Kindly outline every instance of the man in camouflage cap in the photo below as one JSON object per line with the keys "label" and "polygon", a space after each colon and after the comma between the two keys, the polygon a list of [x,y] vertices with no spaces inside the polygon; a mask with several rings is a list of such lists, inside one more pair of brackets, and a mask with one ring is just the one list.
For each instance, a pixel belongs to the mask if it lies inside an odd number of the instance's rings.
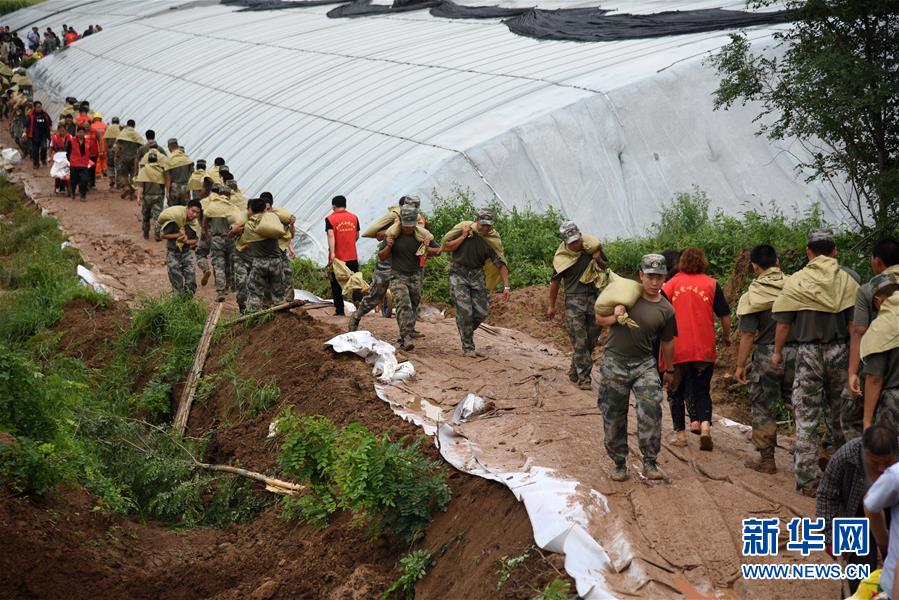
{"label": "man in camouflage cap", "polygon": [[807,245],[808,265],[788,279],[772,307],[772,317],[777,322],[771,363],[776,370],[784,366],[784,346],[791,335],[796,342],[796,365],[791,399],[796,419],[796,440],[794,446],[794,467],[796,487],[803,495],[814,497],[822,474],[819,462],[819,422],[824,419],[832,443],[822,456],[822,462],[826,462],[828,452],[835,452],[844,442],[840,420],[841,394],[848,381],[848,339],[858,285],[858,275],[840,266],[836,259],[837,251],[833,231],[826,229],[815,229],[809,235]]}
{"label": "man in camouflage cap", "polygon": [[[420,303],[421,277],[420,258],[417,253],[422,244],[415,236],[415,229],[418,222],[418,209],[411,205],[404,205],[400,211],[400,234],[395,238],[389,234],[379,244],[378,261],[390,261],[391,265],[390,282],[389,287],[394,299],[394,304],[400,335],[400,347],[404,350],[411,350],[415,347],[412,340],[416,319],[416,308]],[[428,243],[426,251],[429,256],[439,255],[439,248],[433,240]]]}
{"label": "man in camouflage cap", "polygon": [[478,212],[473,228],[466,222],[454,236],[444,241],[445,250],[452,253],[449,281],[451,293],[456,314],[456,322],[460,335],[464,356],[479,357],[484,355],[476,350],[473,337],[475,331],[488,315],[489,309],[488,290],[484,270],[485,262],[490,261],[498,269],[504,285],[504,298],[508,299],[510,295],[510,287],[508,269],[504,259],[486,239],[493,233],[494,214],[491,208],[482,208]]}
{"label": "man in camouflage cap", "polygon": [[[605,449],[615,465],[611,478],[615,481],[623,481],[628,478],[626,462],[628,452],[627,419],[631,391],[636,399],[638,441],[643,458],[643,476],[650,480],[662,480],[665,476],[656,463],[661,444],[661,417],[662,387],[653,350],[655,341],[659,341],[668,370],[664,373],[664,384],[667,388],[673,379],[674,341],[677,331],[673,306],[660,294],[667,270],[665,258],[658,254],[649,254],[642,257],[640,268],[642,295],[632,307],[616,306],[612,315],[596,317],[599,325],[609,328],[601,369],[598,404],[603,417]],[[626,313],[639,327],[633,327],[619,323],[618,318]]]}
{"label": "man in camouflage cap", "polygon": [[877,314],[862,339],[860,353],[863,360],[865,378],[864,401],[864,429],[873,424],[886,425],[899,432],[899,368],[899,275],[885,271],[869,281]]}
{"label": "man in camouflage cap", "polygon": [[[551,279],[547,315],[550,319],[554,318],[559,288],[564,284],[565,327],[573,348],[571,365],[569,371],[569,379],[582,390],[592,390],[593,351],[596,345],[600,330],[596,320],[594,306],[599,292],[594,282],[582,283],[583,276],[593,262],[602,270],[607,266],[601,248],[596,244],[588,249],[585,244],[584,237],[574,221],[564,221],[560,227],[562,243],[554,258],[554,269],[563,269],[559,272],[554,270]],[[560,258],[564,260],[561,264],[557,264]]]}

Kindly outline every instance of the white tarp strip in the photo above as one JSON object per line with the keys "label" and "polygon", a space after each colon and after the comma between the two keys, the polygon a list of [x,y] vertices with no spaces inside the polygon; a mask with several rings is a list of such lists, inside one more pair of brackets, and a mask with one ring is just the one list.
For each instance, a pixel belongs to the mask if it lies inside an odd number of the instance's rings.
{"label": "white tarp strip", "polygon": [[[535,542],[541,548],[565,555],[565,569],[575,581],[579,596],[592,600],[616,597],[608,586],[604,574],[611,566],[611,560],[601,545],[589,534],[587,511],[577,490],[580,482],[556,477],[553,470],[526,463],[526,470],[521,472],[495,471],[478,459],[478,448],[475,442],[457,433],[443,417],[440,408],[421,399],[411,407],[392,400],[389,395],[393,383],[397,383],[410,376],[402,366],[407,365],[414,375],[414,368],[409,362],[397,364],[394,347],[378,339],[366,330],[338,335],[324,344],[339,352],[352,352],[373,366],[373,373],[384,385],[374,384],[378,397],[387,402],[398,416],[421,427],[426,434],[434,438],[442,457],[458,470],[502,483],[525,505],[534,533]],[[608,511],[607,499],[596,490],[590,490],[591,507]],[[459,402],[474,405],[471,394]]]}

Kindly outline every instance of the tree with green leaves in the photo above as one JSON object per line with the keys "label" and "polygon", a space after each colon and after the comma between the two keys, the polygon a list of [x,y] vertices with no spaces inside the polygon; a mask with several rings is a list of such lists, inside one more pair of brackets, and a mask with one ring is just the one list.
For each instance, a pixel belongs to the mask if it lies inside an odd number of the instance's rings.
{"label": "tree with green leaves", "polygon": [[[774,140],[796,138],[808,151],[807,156],[798,156],[799,166],[811,172],[809,178],[830,181],[852,219],[863,229],[894,230],[899,216],[899,0],[786,0],[787,9],[794,12],[795,20],[785,29],[774,35],[774,46],[754,52],[746,33],[731,35],[731,42],[710,60],[722,78],[715,94],[715,108],[728,108],[736,102],[759,102],[763,109],[755,120],[761,124],[759,132]],[[771,4],[773,0],[751,0],[755,9]]]}

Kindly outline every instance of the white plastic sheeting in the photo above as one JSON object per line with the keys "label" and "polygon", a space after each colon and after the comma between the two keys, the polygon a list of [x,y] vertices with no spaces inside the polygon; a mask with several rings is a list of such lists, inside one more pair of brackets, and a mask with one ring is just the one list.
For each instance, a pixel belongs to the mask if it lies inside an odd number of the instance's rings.
{"label": "white plastic sheeting", "polygon": [[[344,194],[364,224],[403,194],[416,193],[427,199],[433,190],[446,195],[454,185],[470,188],[482,202],[495,195],[507,207],[557,208],[603,238],[642,233],[673,194],[696,185],[708,193],[714,205],[732,213],[773,200],[798,209],[820,200],[826,216],[836,215],[834,193],[826,185],[808,184],[793,168],[801,148],[777,147],[754,135],[753,108],[713,113],[711,96],[717,77],[701,60],[727,41],[727,31],[608,43],[540,41],[512,34],[500,21],[436,19],[424,11],[355,19],[328,19],[326,7],[243,13],[209,2],[50,0],[3,18],[13,27],[104,24],[105,30],[39,62],[31,71],[39,96],[52,105],[68,95],[87,99],[105,115],[136,119],[139,130],[154,128],[160,140],[175,135],[195,158],[225,157],[242,186],[253,196],[266,189],[297,215],[298,249],[321,262],[325,259],[324,221],[333,195]],[[716,7],[744,8],[743,0],[619,0],[603,7],[633,12]],[[755,30],[754,39],[768,40],[772,30]],[[359,246],[364,256],[374,249],[367,239]],[[584,5],[553,0],[546,7]]]}
{"label": "white plastic sheeting", "polygon": [[[604,572],[611,567],[611,561],[605,550],[588,532],[588,512],[583,503],[579,482],[557,477],[553,470],[534,465],[521,472],[494,471],[477,459],[473,442],[455,432],[442,414],[440,407],[419,398],[414,409],[403,406],[389,398],[389,387],[375,384],[377,396],[387,402],[398,416],[421,427],[426,434],[436,438],[438,448],[443,458],[458,470],[502,483],[525,505],[534,533],[534,540],[538,547],[565,555],[565,569],[575,581],[579,597],[589,600],[601,600],[615,597],[606,582]],[[384,376],[390,366],[397,363],[393,346],[376,338],[367,330],[338,335],[324,344],[339,352],[352,352],[376,367],[374,373],[384,383],[398,383],[407,377],[398,367],[394,376]],[[591,508],[608,511],[607,499],[595,490],[590,490]],[[464,404],[477,396],[469,394],[459,404]]]}

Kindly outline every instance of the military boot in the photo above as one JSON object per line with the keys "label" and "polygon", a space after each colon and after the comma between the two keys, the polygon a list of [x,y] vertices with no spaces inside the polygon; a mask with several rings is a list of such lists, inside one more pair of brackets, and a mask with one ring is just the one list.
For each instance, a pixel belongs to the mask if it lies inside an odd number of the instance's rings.
{"label": "military boot", "polygon": [[758,472],[768,474],[775,474],[777,471],[774,455],[774,448],[768,448],[766,449],[760,450],[760,457],[756,460],[749,460],[745,462],[745,466]]}

